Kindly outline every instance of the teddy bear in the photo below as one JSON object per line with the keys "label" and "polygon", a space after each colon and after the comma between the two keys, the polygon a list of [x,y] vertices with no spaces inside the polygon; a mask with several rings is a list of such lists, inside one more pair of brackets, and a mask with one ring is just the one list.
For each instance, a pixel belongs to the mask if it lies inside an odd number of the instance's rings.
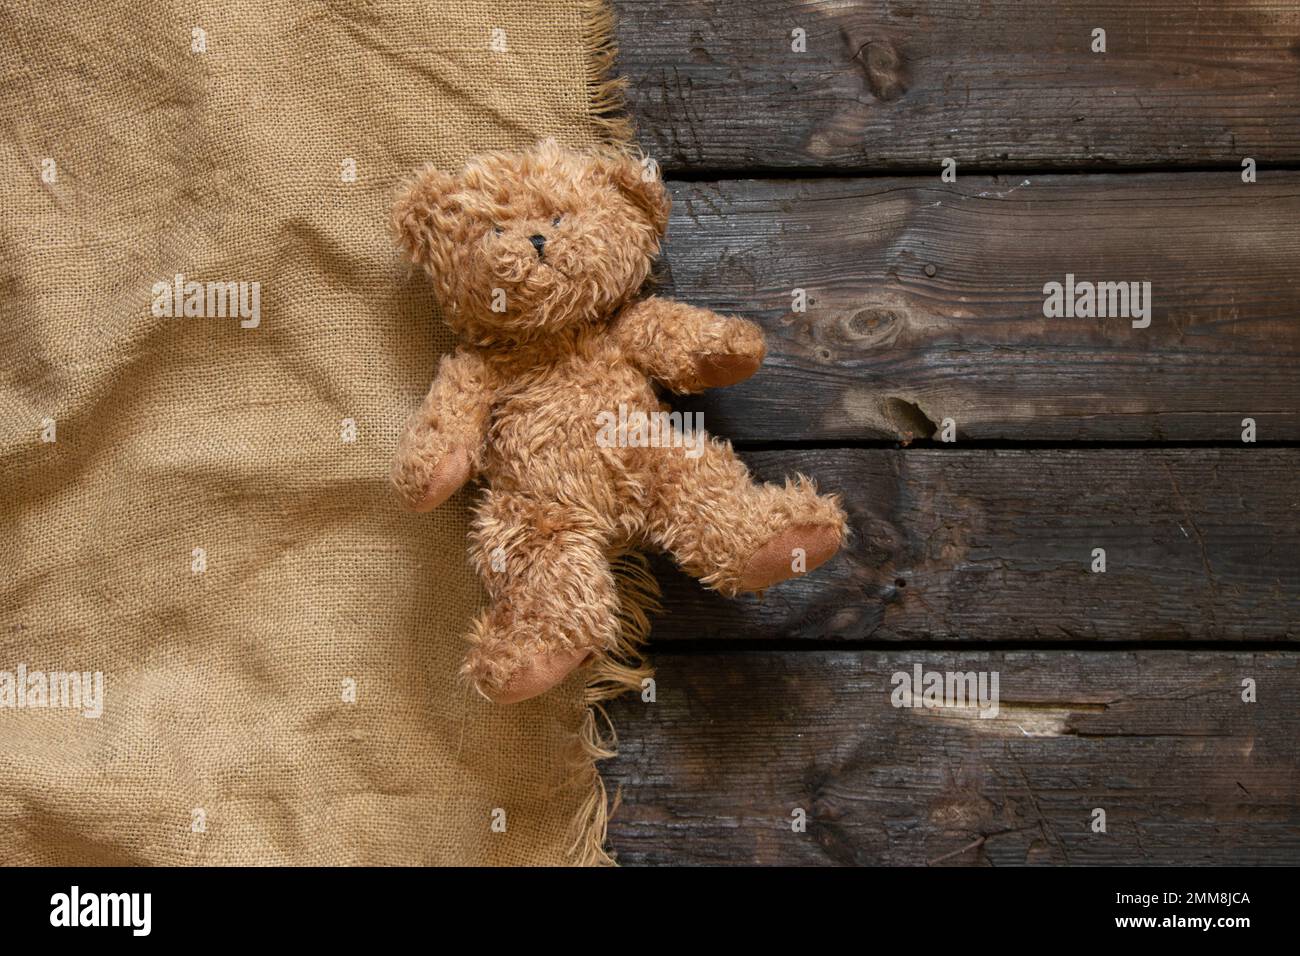
{"label": "teddy bear", "polygon": [[610,146],[576,151],[548,139],[525,151],[480,154],[455,175],[428,166],[403,185],[391,217],[397,245],[432,281],[443,319],[458,336],[458,348],[441,359],[432,386],[400,435],[390,477],[402,502],[415,512],[429,512],[476,477],[487,486],[473,507],[469,554],[490,601],[472,627],[463,673],[491,702],[514,703],[543,693],[617,640],[619,597],[609,558],[624,549],[665,551],[686,572],[726,596],[759,591],[821,565],[838,551],[845,533],[845,515],[837,497],[821,495],[802,474],[780,485],[756,483],[728,442],[703,434],[692,442],[666,428],[657,441],[625,440],[629,423],[668,413],[658,388],[686,394],[737,383],[756,373],[765,355],[764,335],[756,324],[642,292],[668,225],[671,198],[653,166],[634,153]]}

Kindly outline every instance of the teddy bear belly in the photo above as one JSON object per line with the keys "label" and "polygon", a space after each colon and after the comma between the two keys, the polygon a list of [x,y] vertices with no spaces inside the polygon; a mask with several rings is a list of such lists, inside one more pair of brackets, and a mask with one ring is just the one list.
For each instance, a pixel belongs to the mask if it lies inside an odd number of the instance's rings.
{"label": "teddy bear belly", "polygon": [[625,498],[630,480],[651,473],[651,458],[662,449],[683,448],[683,435],[673,433],[673,423],[683,420],[679,412],[672,419],[651,394],[649,399],[622,401],[610,406],[582,403],[579,408],[532,408],[525,412],[498,414],[490,437],[483,472],[488,483],[494,490],[515,492],[546,499],[608,507],[617,488]]}

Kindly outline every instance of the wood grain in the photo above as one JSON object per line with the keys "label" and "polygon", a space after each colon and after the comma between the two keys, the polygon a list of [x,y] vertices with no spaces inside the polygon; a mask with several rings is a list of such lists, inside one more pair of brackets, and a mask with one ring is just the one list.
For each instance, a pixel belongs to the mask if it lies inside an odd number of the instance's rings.
{"label": "wood grain", "polygon": [[[653,622],[653,639],[658,645],[676,641],[893,641],[1146,642],[1203,640],[1300,641],[1300,449],[906,449],[813,449],[748,453],[744,457],[758,478],[776,481],[800,471],[841,496],[850,520],[850,536],[842,552],[824,567],[755,596],[725,599],[659,560],[666,612]],[[1094,548],[1105,549],[1106,572],[1092,572]]]}
{"label": "wood grain", "polygon": [[[658,655],[654,703],[625,698],[611,706],[622,753],[603,767],[607,785],[622,787],[623,804],[610,823],[611,844],[624,864],[839,864],[942,865],[1097,864],[1295,864],[1300,858],[1300,756],[1300,675],[1295,657],[1269,653],[1224,654],[1151,651],[1136,653],[1027,652],[986,654],[845,652]],[[891,706],[894,672],[910,672],[916,663],[929,672],[999,672],[999,711],[991,720],[968,708],[908,709]],[[791,832],[793,809],[806,810],[807,832]],[[1258,703],[1242,702],[1244,679],[1256,682]],[[1092,832],[1095,807],[1106,812],[1106,833]]]}
{"label": "wood grain", "polygon": [[[754,379],[680,403],[682,408],[704,412],[706,428],[736,439],[778,441],[935,438],[945,418],[952,418],[957,439],[1240,440],[1243,418],[1253,418],[1260,441],[1300,438],[1300,174],[1280,174],[1247,186],[1232,172],[960,179],[956,185],[891,178],[674,183],[675,206],[660,277],[663,294],[760,321],[769,335],[769,357]],[[1045,318],[1045,283],[1066,281],[1067,274],[1092,282],[1151,282],[1150,327],[1135,328],[1130,318]],[[795,289],[806,290],[806,312],[795,309]]]}
{"label": "wood grain", "polygon": [[[1300,62],[1300,6],[1283,0],[1044,0],[1036,5],[999,0],[614,0],[622,71],[641,143],[673,178],[674,214],[658,275],[662,294],[759,321],[768,333],[768,361],[751,381],[674,403],[741,445],[758,477],[774,481],[800,470],[843,497],[852,528],[845,550],[824,568],[751,599],[723,600],[657,560],[668,612],[654,621],[655,701],[624,697],[610,706],[622,753],[603,772],[624,797],[609,833],[621,863],[972,865],[1069,864],[1297,864],[1300,852],[1300,447],[1300,394],[1300,172]],[[1151,282],[1151,325],[1136,329],[1129,318],[1046,318],[1043,286],[1067,277],[1094,282]],[[923,670],[999,673],[1000,713],[891,706],[892,674]],[[1242,158],[1257,161],[1258,182],[1242,183]],[[807,833],[791,832],[793,809],[807,811]],[[1258,704],[1241,701],[1245,679],[1257,681]],[[957,162],[957,182],[939,179],[943,159]],[[1090,50],[1095,27],[1106,29],[1106,53]],[[1092,573],[1094,548],[1106,549],[1106,573]],[[1106,833],[1092,831],[1095,808],[1106,810]],[[790,49],[795,28],[806,33],[806,53]],[[1248,417],[1262,446],[1240,441]],[[957,442],[936,444],[949,421]]]}
{"label": "wood grain", "polygon": [[[1032,3],[991,0],[837,0],[833,3],[790,0],[615,0],[621,71],[629,80],[628,100],[642,143],[670,171],[761,168],[825,168],[878,171],[908,169],[937,171],[944,156],[957,160],[960,169],[1053,168],[1238,164],[1248,155],[1263,165],[1300,161],[1300,7],[1288,0],[1044,0]],[[1094,28],[1106,30],[1106,53],[1092,52]],[[806,32],[806,53],[792,51],[795,29]]]}

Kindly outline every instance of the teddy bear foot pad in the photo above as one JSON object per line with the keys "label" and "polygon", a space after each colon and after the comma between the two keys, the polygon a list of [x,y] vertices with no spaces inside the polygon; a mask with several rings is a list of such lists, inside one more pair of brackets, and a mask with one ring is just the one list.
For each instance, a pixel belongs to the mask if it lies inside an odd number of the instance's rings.
{"label": "teddy bear foot pad", "polygon": [[[787,529],[758,549],[747,562],[738,582],[738,590],[751,592],[760,591],[778,583],[812,570],[829,560],[839,549],[841,542],[841,529],[835,524],[801,524]],[[798,559],[802,550],[802,562]]]}

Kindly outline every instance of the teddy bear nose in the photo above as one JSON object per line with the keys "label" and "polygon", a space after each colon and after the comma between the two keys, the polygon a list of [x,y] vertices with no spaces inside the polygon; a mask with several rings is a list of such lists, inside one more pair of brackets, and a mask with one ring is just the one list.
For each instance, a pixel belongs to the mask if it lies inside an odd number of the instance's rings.
{"label": "teddy bear nose", "polygon": [[530,237],[530,241],[540,257],[543,254],[546,237],[540,234],[535,234]]}

